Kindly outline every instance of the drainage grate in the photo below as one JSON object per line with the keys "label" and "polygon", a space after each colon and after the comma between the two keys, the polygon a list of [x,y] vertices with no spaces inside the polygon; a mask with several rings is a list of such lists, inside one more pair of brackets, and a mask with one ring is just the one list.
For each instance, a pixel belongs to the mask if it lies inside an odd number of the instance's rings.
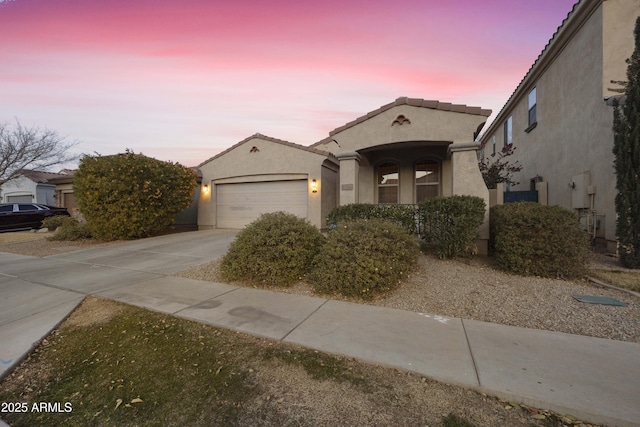
{"label": "drainage grate", "polygon": [[625,303],[614,298],[608,297],[597,296],[581,295],[572,295],[574,299],[575,299],[581,302],[593,304],[597,304],[619,306],[626,306]]}

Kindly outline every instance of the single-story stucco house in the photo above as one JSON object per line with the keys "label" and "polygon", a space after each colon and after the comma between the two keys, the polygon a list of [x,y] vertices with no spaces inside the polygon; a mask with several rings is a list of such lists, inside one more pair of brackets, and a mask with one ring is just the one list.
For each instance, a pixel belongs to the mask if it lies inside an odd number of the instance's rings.
{"label": "single-story stucco house", "polygon": [[68,171],[64,170],[59,173],[41,171],[24,169],[19,171],[17,177],[5,183],[0,186],[0,203],[35,203],[49,205],[56,205],[56,189],[55,180],[59,178],[65,178]]}
{"label": "single-story stucco house", "polygon": [[[393,204],[415,204],[436,196],[471,195],[483,198],[488,207],[489,194],[479,170],[476,152],[478,145],[474,141],[492,111],[477,107],[402,97],[330,132],[328,137],[308,147],[258,134],[249,137],[197,166],[202,174],[201,194],[198,206],[198,225],[199,229],[216,228],[242,228],[266,212],[286,211],[307,219],[319,228],[324,228],[327,215],[336,206],[354,203]],[[485,252],[488,235],[488,214],[481,230],[480,253]]]}

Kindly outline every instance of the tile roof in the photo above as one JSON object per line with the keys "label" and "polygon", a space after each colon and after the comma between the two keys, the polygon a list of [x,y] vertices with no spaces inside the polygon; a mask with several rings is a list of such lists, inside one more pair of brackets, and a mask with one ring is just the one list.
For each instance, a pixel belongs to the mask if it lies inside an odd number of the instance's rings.
{"label": "tile roof", "polygon": [[280,144],[294,148],[299,149],[335,159],[335,156],[329,152],[314,148],[305,146],[287,141],[271,137],[266,136],[259,133],[255,133],[254,135],[248,137],[225,150],[210,158],[206,160],[196,167],[198,168],[204,165],[236,148],[252,139],[257,138],[268,141]]}
{"label": "tile roof", "polygon": [[68,174],[56,173],[24,169],[19,171],[19,175],[23,176],[37,183],[48,183],[51,179],[62,178],[68,177]]}
{"label": "tile roof", "polygon": [[[406,105],[425,108],[469,114],[480,115],[487,117],[491,114],[491,110],[478,107],[473,107],[462,104],[455,104],[433,100],[428,100],[417,98],[399,97],[394,101],[364,115],[342,126],[337,128],[330,132],[330,136],[356,125],[361,123],[396,106]],[[322,140],[310,146],[312,147],[316,146],[331,140],[330,137]]]}

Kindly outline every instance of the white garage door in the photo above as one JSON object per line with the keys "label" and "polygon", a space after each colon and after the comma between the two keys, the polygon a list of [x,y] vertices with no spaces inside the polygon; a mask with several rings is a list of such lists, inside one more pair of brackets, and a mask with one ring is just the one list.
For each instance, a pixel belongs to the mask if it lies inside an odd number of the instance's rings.
{"label": "white garage door", "polygon": [[7,196],[7,203],[32,203],[34,199],[32,195],[22,195],[18,196]]}
{"label": "white garage door", "polygon": [[293,181],[279,181],[250,183],[222,184],[216,185],[217,197],[217,227],[236,229],[242,228],[256,219],[263,213],[282,211],[291,213],[302,218],[307,218],[308,195],[307,190],[307,180],[297,180]]}

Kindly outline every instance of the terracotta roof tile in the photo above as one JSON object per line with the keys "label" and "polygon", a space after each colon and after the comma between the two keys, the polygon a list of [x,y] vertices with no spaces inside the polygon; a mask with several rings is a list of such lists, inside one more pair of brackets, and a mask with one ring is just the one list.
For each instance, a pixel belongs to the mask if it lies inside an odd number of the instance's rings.
{"label": "terracotta roof tile", "polygon": [[[463,104],[454,104],[432,100],[427,100],[416,98],[400,97],[393,102],[382,106],[375,110],[370,112],[331,131],[330,136],[363,122],[394,107],[404,105],[448,111],[477,115],[481,115],[487,117],[491,114],[491,110],[467,106]],[[313,147],[325,143],[326,139],[311,145]]]}

